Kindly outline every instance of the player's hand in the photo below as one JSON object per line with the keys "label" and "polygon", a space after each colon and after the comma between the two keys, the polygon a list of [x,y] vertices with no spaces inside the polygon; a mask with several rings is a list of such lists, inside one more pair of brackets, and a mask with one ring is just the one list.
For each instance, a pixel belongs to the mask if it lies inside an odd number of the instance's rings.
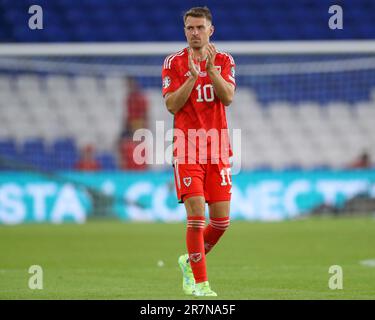
{"label": "player's hand", "polygon": [[188,50],[188,64],[190,72],[193,78],[198,78],[200,70],[200,64],[196,65],[193,58],[193,51],[190,47]]}
{"label": "player's hand", "polygon": [[206,49],[207,49],[207,53],[206,70],[209,71],[210,71],[214,69],[214,64],[217,51],[214,45],[210,43],[208,43]]}

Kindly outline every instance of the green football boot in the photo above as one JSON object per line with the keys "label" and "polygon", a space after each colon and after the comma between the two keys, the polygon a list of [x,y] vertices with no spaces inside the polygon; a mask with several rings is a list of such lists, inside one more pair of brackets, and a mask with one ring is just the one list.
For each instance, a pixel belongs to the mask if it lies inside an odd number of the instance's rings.
{"label": "green football boot", "polygon": [[199,297],[205,297],[203,296],[211,297],[215,297],[218,295],[213,291],[211,289],[208,281],[204,281],[206,282],[203,282],[195,284],[195,287],[193,291],[193,295]]}
{"label": "green football boot", "polygon": [[182,272],[183,278],[183,292],[188,295],[192,295],[195,285],[195,281],[190,264],[188,261],[188,254],[184,254],[179,257],[178,262],[179,265]]}

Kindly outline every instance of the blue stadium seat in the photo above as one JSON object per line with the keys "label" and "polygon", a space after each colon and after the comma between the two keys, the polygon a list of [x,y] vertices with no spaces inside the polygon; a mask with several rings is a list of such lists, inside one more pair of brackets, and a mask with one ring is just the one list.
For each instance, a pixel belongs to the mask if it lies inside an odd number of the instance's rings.
{"label": "blue stadium seat", "polygon": [[[8,38],[11,42],[23,41],[27,42],[44,41],[130,41],[159,40],[172,41],[183,40],[182,33],[182,15],[189,7],[202,4],[198,1],[193,1],[188,4],[178,1],[168,1],[164,0],[157,2],[150,0],[126,1],[115,1],[88,0],[76,1],[72,0],[38,1],[44,9],[46,24],[54,23],[56,29],[44,30],[40,32],[34,32],[26,27],[25,22],[29,16],[26,9],[34,2],[27,0],[20,0],[16,1],[2,0],[0,4],[0,11],[5,19],[0,19],[0,30],[6,30],[6,33],[0,31],[0,39]],[[371,39],[375,38],[375,27],[373,23],[375,7],[375,2],[370,0],[345,1],[346,28],[336,33],[326,27],[329,16],[326,3],[318,1],[254,0],[250,2],[246,0],[238,0],[235,6],[228,0],[224,1],[210,1],[206,3],[212,11],[216,27],[215,40],[272,40],[279,39],[283,40],[302,39],[306,40],[325,39],[351,39],[356,38]],[[233,29],[237,26],[236,32],[233,32],[227,21],[235,21]],[[123,31],[112,34],[108,31],[112,29]],[[137,26],[141,30],[128,32],[128,28],[136,29]],[[149,32],[145,32],[141,26],[146,26]],[[25,26],[23,32],[20,26]],[[100,31],[105,26],[107,30]],[[174,27],[170,28],[171,23]]]}
{"label": "blue stadium seat", "polygon": [[11,139],[3,139],[5,140],[0,140],[0,168],[1,170],[6,169],[12,169],[12,164],[11,162],[15,160],[17,161],[18,159],[18,153],[17,146],[15,140]]}
{"label": "blue stadium seat", "polygon": [[273,169],[271,165],[267,164],[261,164],[259,165],[258,165],[252,170],[256,172],[273,171]]}
{"label": "blue stadium seat", "polygon": [[46,155],[45,144],[43,140],[43,139],[36,138],[34,139],[25,140],[22,147],[21,156],[21,160],[22,164],[29,166],[35,167],[37,169],[42,169],[46,160],[45,161]]}
{"label": "blue stadium seat", "polygon": [[78,150],[76,144],[74,140],[70,138],[66,138],[64,139],[58,139],[54,141],[52,145],[51,156],[53,160],[55,169],[73,169],[78,159]]}
{"label": "blue stadium seat", "polygon": [[100,164],[102,170],[114,170],[118,169],[118,167],[116,163],[116,161],[112,153],[106,152],[102,152],[97,155],[96,159]]}
{"label": "blue stadium seat", "polygon": [[332,169],[329,165],[323,164],[319,165],[317,165],[312,167],[311,170],[312,171],[319,171],[330,170]]}
{"label": "blue stadium seat", "polygon": [[16,154],[17,146],[16,148],[16,143],[14,139],[3,139],[5,140],[0,140],[0,152],[13,152],[13,150]]}
{"label": "blue stadium seat", "polygon": [[45,147],[43,139],[39,138],[34,138],[36,139],[29,139],[24,141],[22,149],[22,153],[25,154],[40,153],[44,153],[45,149]]}
{"label": "blue stadium seat", "polygon": [[292,164],[285,166],[283,169],[283,171],[287,172],[294,171],[299,171],[303,169],[303,167],[301,165],[297,164]]}

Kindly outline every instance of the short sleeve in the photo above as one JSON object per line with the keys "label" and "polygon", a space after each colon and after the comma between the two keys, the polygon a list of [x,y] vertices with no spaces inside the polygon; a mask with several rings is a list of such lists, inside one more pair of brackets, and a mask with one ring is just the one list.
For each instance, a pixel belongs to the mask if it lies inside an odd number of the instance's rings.
{"label": "short sleeve", "polygon": [[174,61],[169,61],[170,56],[168,56],[165,60],[163,65],[162,74],[162,92],[163,98],[167,93],[176,91],[181,85],[177,71],[175,67]]}
{"label": "short sleeve", "polygon": [[228,82],[232,83],[235,87],[236,86],[235,75],[235,63],[233,57],[229,54],[226,53],[224,63],[222,67],[222,71],[221,74],[224,79]]}

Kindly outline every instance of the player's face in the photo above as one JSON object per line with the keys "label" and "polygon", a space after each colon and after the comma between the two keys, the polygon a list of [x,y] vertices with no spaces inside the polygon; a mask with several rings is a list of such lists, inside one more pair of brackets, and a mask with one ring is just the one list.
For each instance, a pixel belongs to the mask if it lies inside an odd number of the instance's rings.
{"label": "player's face", "polygon": [[213,33],[213,27],[207,19],[203,17],[195,17],[187,16],[185,23],[185,34],[188,43],[190,47],[195,49],[199,49],[205,46],[209,41],[210,37]]}

